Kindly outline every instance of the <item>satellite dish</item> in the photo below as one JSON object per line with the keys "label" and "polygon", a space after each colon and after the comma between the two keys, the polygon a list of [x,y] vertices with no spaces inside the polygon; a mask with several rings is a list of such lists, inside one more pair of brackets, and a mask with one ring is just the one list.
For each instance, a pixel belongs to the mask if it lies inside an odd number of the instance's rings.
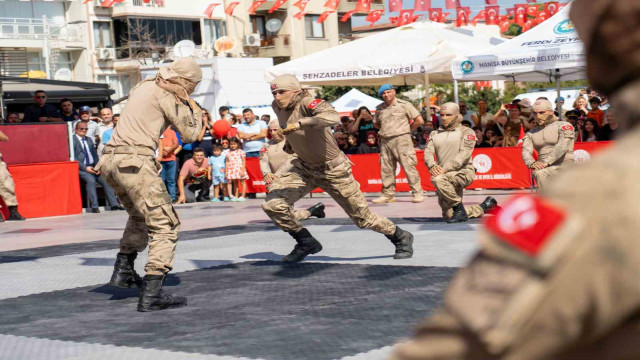
{"label": "satellite dish", "polygon": [[196,46],[194,42],[190,40],[182,40],[175,44],[174,49],[173,47],[173,52],[176,57],[182,58],[191,56],[195,52]]}
{"label": "satellite dish", "polygon": [[219,38],[214,42],[214,49],[219,53],[227,53],[231,51],[235,48],[236,43],[234,39],[228,36],[223,36]]}
{"label": "satellite dish", "polygon": [[267,31],[274,33],[278,32],[281,28],[282,27],[282,23],[279,19],[275,18],[268,20],[265,25]]}
{"label": "satellite dish", "polygon": [[56,80],[63,81],[72,81],[73,79],[73,74],[71,70],[67,68],[61,68],[56,71],[54,75],[54,79]]}

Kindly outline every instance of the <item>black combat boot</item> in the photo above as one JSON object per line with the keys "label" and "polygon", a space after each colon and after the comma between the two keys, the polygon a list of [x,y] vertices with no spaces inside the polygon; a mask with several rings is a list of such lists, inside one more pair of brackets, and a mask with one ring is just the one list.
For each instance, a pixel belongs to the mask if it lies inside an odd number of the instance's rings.
{"label": "black combat boot", "polygon": [[454,223],[465,222],[469,219],[468,218],[466,211],[463,204],[461,202],[460,204],[453,206],[453,212],[452,216],[448,219],[445,221],[448,223]]}
{"label": "black combat boot", "polygon": [[137,257],[137,253],[128,254],[118,253],[114,266],[114,270],[110,281],[107,286],[114,286],[112,287],[125,288],[142,287],[142,279],[136,272],[134,266],[134,262]]}
{"label": "black combat boot", "polygon": [[0,213],[0,223],[5,221],[3,217],[3,215],[1,211]]}
{"label": "black combat boot", "polygon": [[310,213],[310,216],[313,216],[317,218],[325,218],[325,211],[324,213],[325,205],[320,202],[315,205],[307,209]]}
{"label": "black combat boot", "polygon": [[413,242],[413,236],[410,232],[403,230],[397,226],[393,235],[385,235],[395,246],[396,248],[394,256],[394,259],[404,259],[411,258],[413,254],[413,250],[412,246]]}
{"label": "black combat boot", "polygon": [[490,211],[494,209],[497,205],[497,200],[494,198],[490,196],[488,196],[480,205],[483,209],[485,213]]}
{"label": "black combat boot", "polygon": [[8,208],[10,212],[10,216],[9,216],[8,220],[21,221],[26,219],[18,212],[17,207],[18,206],[9,206]]}
{"label": "black combat boot", "polygon": [[139,297],[139,301],[137,311],[141,312],[145,312],[183,307],[187,305],[187,298],[182,296],[166,294],[162,289],[165,275],[145,275]]}
{"label": "black combat boot", "polygon": [[320,252],[322,249],[322,245],[311,235],[307,229],[304,228],[299,231],[295,233],[289,233],[295,239],[297,243],[291,253],[285,256],[282,260],[282,262],[287,263],[296,263],[301,261],[310,254],[314,254]]}

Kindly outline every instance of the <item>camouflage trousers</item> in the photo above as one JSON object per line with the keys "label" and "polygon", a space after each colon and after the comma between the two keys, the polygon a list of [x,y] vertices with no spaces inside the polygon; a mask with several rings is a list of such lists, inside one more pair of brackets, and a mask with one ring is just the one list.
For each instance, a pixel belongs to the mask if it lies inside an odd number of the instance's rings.
{"label": "camouflage trousers", "polygon": [[0,196],[6,205],[7,206],[17,206],[18,204],[15,193],[15,184],[11,175],[8,170],[6,163],[0,158]]}
{"label": "camouflage trousers", "polygon": [[534,171],[533,174],[534,178],[536,181],[539,190],[542,190],[548,184],[550,180],[558,174],[561,170],[561,165],[552,165],[540,170]]}
{"label": "camouflage trousers", "polygon": [[[474,169],[466,168],[459,171],[451,171],[431,179],[432,182],[437,191],[438,202],[442,210],[443,218],[447,219],[451,217],[453,213],[452,207],[462,203],[463,190],[472,183],[475,177]],[[465,210],[469,218],[474,218],[484,216],[484,211],[480,205],[473,205],[469,206],[465,206]]]}
{"label": "camouflage trousers", "polygon": [[382,195],[388,197],[393,197],[395,194],[395,183],[397,162],[399,162],[404,171],[413,194],[422,194],[422,189],[420,177],[416,167],[417,163],[417,159],[411,136],[407,134],[389,138],[382,138],[380,142],[380,157],[382,188]]}
{"label": "camouflage trousers", "polygon": [[149,244],[149,252],[148,261],[145,267],[145,272],[150,275],[160,275],[165,274],[172,270],[180,222],[176,213],[171,203],[171,199],[162,180],[159,176],[161,167],[152,156],[143,156],[139,155],[107,153],[103,155],[97,167],[101,172],[107,182],[113,189],[130,216],[120,243],[120,252],[127,254],[143,251]]}
{"label": "camouflage trousers", "polygon": [[358,183],[353,177],[350,164],[347,159],[340,158],[333,162],[335,165],[316,167],[307,166],[297,159],[292,161],[293,167],[290,171],[279,176],[269,187],[269,192],[263,205],[263,209],[273,222],[283,230],[289,232],[297,232],[303,228],[293,209],[294,203],[317,187],[323,188],[345,211],[355,224],[360,228],[366,228],[387,235],[394,234],[396,225],[388,219],[371,212]]}

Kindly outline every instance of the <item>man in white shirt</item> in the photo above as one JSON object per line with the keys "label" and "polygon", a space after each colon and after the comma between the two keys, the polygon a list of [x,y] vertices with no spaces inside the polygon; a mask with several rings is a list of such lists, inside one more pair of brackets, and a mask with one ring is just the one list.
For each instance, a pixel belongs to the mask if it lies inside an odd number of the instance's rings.
{"label": "man in white shirt", "polygon": [[80,120],[75,121],[73,124],[74,130],[79,122],[83,122],[87,124],[88,129],[85,136],[92,140],[94,140],[98,130],[99,125],[98,122],[94,121],[91,115],[91,111],[90,107],[85,105],[79,108]]}
{"label": "man in white shirt", "polygon": [[97,144],[98,154],[102,154],[102,152],[106,143],[103,138],[103,133],[109,129],[112,129],[114,125],[112,120],[113,116],[112,110],[109,108],[104,108],[100,110],[100,118],[102,119],[102,123],[98,125],[97,132],[97,136],[100,140],[95,144]]}

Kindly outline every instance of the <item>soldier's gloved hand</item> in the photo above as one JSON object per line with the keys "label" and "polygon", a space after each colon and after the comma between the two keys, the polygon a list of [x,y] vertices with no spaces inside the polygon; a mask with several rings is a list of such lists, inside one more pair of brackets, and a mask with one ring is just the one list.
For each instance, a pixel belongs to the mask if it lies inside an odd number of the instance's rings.
{"label": "soldier's gloved hand", "polygon": [[286,128],[282,129],[282,134],[285,135],[295,131],[300,130],[300,126],[299,122],[298,122],[291,124],[287,124]]}
{"label": "soldier's gloved hand", "polygon": [[264,181],[267,186],[271,185],[271,184],[275,179],[276,178],[274,174],[268,173],[263,178]]}
{"label": "soldier's gloved hand", "polygon": [[530,168],[534,170],[540,170],[545,168],[547,166],[544,163],[537,161],[532,164],[531,164]]}
{"label": "soldier's gloved hand", "polygon": [[430,172],[431,177],[435,177],[440,175],[446,173],[445,169],[443,168],[439,165],[435,165],[429,170]]}

